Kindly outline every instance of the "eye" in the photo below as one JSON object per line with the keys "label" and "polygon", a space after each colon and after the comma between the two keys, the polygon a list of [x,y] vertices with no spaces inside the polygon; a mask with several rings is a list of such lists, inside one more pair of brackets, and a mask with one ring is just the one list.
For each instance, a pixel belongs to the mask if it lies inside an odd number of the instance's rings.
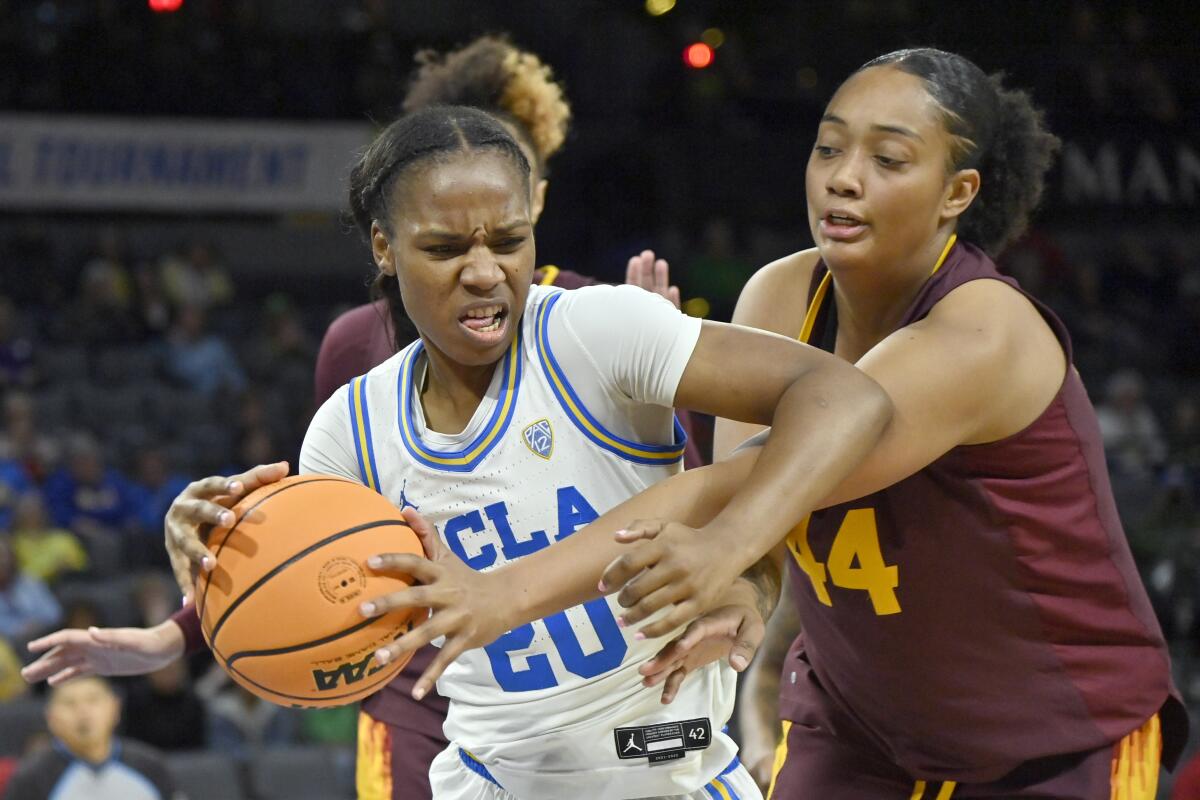
{"label": "eye", "polygon": [[502,252],[512,252],[519,248],[525,241],[525,237],[517,236],[506,237],[500,240],[493,245],[493,249]]}
{"label": "eye", "polygon": [[906,162],[881,155],[875,155],[875,161],[885,168],[893,169],[901,166]]}
{"label": "eye", "polygon": [[421,247],[422,251],[432,255],[445,256],[452,255],[460,250],[455,245],[432,245]]}
{"label": "eye", "polygon": [[837,149],[827,145],[818,144],[814,146],[814,150],[821,158],[830,158],[838,152]]}

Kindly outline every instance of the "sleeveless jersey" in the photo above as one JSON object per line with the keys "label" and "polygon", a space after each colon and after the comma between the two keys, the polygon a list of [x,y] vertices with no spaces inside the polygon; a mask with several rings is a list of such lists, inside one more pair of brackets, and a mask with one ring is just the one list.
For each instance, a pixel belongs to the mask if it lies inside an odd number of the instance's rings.
{"label": "sleeveless jersey", "polygon": [[[517,338],[497,368],[487,395],[463,434],[450,436],[426,430],[418,396],[425,360],[420,340],[340,390],[319,411],[305,441],[301,470],[347,475],[378,490],[400,507],[412,506],[436,526],[447,546],[475,570],[492,570],[560,541],[609,509],[680,469],[685,437],[669,409],[676,386],[699,333],[699,321],[686,318],[658,296],[631,287],[593,287],[570,291],[532,287]],[[509,631],[488,646],[462,654],[438,681],[438,691],[451,701],[444,729],[449,739],[482,763],[505,789],[521,797],[621,797],[683,794],[700,788],[730,763],[737,746],[720,730],[732,711],[735,679],[727,664],[712,664],[689,677],[672,705],[662,706],[659,691],[643,688],[637,668],[661,648],[662,641],[639,641],[615,622],[621,610],[613,598],[601,598]],[[596,365],[604,359],[623,364],[645,361],[622,378]]]}
{"label": "sleeveless jersey", "polygon": [[[1096,416],[1074,366],[1067,331],[1052,312],[1031,298],[1067,352],[1068,368],[1061,389],[1043,413],[1024,430],[995,443],[956,447],[912,476],[874,494],[816,512],[788,536],[793,590],[804,627],[783,668],[780,711],[785,719],[833,727],[835,733],[868,744],[915,777],[966,782],[992,781],[1032,758],[1095,749],[1116,742],[1163,708],[1164,761],[1170,764],[1182,709],[1174,701],[1165,643],[1126,542],[1110,488]],[[898,329],[924,318],[939,300],[967,281],[992,278],[1020,291],[978,248],[958,242],[912,302]],[[837,323],[827,267],[817,263],[802,338],[833,352]]]}

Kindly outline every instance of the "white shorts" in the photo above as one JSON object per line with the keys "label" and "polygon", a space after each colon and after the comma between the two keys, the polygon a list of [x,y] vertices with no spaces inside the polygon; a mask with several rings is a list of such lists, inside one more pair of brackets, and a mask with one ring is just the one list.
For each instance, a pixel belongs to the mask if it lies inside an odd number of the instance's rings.
{"label": "white shorts", "polygon": [[[526,797],[519,798],[501,787],[482,764],[470,757],[455,744],[452,743],[433,760],[429,774],[433,800],[562,800],[560,798]],[[748,772],[735,757],[734,761],[714,780],[697,790],[687,794],[658,798],[642,798],[618,797],[591,798],[587,800],[764,800],[760,790]]]}

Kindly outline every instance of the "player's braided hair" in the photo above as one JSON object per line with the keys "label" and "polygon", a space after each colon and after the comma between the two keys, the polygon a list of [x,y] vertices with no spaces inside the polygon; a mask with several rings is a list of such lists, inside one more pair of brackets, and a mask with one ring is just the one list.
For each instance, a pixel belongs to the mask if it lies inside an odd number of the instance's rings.
{"label": "player's braided hair", "polygon": [[871,60],[859,70],[888,64],[922,79],[927,90],[942,111],[944,125],[954,138],[948,169],[978,169],[981,179],[979,193],[958,221],[958,235],[995,256],[1024,231],[1043,191],[1045,175],[1061,142],[1045,128],[1042,112],[1036,108],[1027,92],[1004,88],[1002,73],[989,76],[963,56],[931,48],[898,50]]}
{"label": "player's braided hair", "polygon": [[[510,158],[527,183],[531,167],[521,149],[497,119],[478,109],[456,106],[436,106],[405,115],[388,125],[364,151],[349,175],[349,202],[351,215],[361,234],[370,243],[372,223],[376,223],[391,236],[392,205],[398,180],[416,165],[447,159],[455,154],[494,150]],[[405,312],[396,276],[380,272],[372,283],[372,297],[386,299],[393,325],[393,337],[398,348],[415,338],[416,332]]]}
{"label": "player's braided hair", "polygon": [[456,50],[445,53],[429,50],[420,51],[416,57],[419,67],[412,80],[403,103],[403,111],[410,112],[434,104],[449,104],[476,107],[498,115],[513,123],[537,157],[539,172],[544,171],[545,161],[560,149],[567,135],[572,112],[560,84],[554,80],[551,69],[534,54],[517,48],[503,35],[485,35]]}

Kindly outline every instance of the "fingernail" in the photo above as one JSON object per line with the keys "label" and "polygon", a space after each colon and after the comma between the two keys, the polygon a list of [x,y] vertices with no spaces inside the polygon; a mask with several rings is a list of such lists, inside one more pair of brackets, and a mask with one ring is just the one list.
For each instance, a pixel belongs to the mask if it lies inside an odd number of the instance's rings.
{"label": "fingernail", "polygon": [[606,593],[608,590],[606,583],[602,580],[598,584],[598,590],[602,593]]}
{"label": "fingernail", "polygon": [[614,537],[620,537],[624,536],[628,534],[628,529],[620,529],[614,533]]}
{"label": "fingernail", "polygon": [[730,664],[735,670],[740,672],[746,668],[748,664],[747,660],[744,656],[740,655],[732,655],[730,658]]}
{"label": "fingernail", "polygon": [[640,641],[645,639],[646,635],[641,631],[637,631],[634,635],[634,639]]}
{"label": "fingernail", "polygon": [[213,559],[209,556],[204,556],[201,560],[201,568],[207,572],[212,570],[214,563]]}
{"label": "fingernail", "polygon": [[371,556],[367,561],[368,566],[375,568],[382,566],[382,558],[378,556]]}
{"label": "fingernail", "polygon": [[375,659],[378,664],[385,665],[391,660],[390,652],[384,649],[381,649],[375,652]]}
{"label": "fingernail", "polygon": [[226,527],[230,526],[233,522],[233,516],[231,512],[226,511],[219,514],[219,522],[221,526]]}
{"label": "fingernail", "polygon": [[181,607],[186,607],[188,603],[188,598],[186,595],[181,598]]}
{"label": "fingernail", "polygon": [[[376,612],[376,606],[370,602],[363,602],[360,607],[361,613],[366,616],[373,616]],[[379,651],[383,653],[387,651]]]}
{"label": "fingernail", "polygon": [[624,628],[627,624],[625,619],[622,615],[617,618],[617,623],[620,628]]}
{"label": "fingernail", "polygon": [[230,481],[226,487],[226,491],[231,494],[237,494],[242,490],[242,486],[240,482],[234,481]]}
{"label": "fingernail", "polygon": [[412,695],[415,699],[419,701],[423,699],[426,694],[426,690],[422,687],[418,687],[413,689]]}

